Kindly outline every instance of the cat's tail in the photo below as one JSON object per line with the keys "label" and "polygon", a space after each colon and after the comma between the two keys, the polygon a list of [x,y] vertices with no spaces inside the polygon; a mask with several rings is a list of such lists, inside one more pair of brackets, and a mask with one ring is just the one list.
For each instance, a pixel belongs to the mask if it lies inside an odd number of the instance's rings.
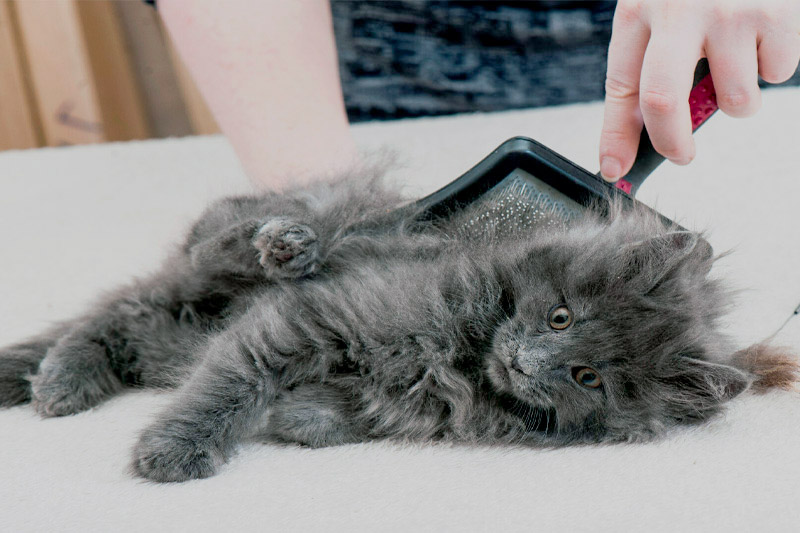
{"label": "cat's tail", "polygon": [[734,353],[733,360],[737,367],[748,372],[755,377],[751,387],[755,393],[762,393],[772,389],[796,390],[796,385],[800,380],[800,358],[787,347],[778,347],[770,345],[767,340]]}
{"label": "cat's tail", "polygon": [[54,331],[18,344],[6,347],[0,349],[0,408],[7,407],[29,402],[31,398],[31,385],[29,378],[37,372],[39,365],[44,358],[48,349],[54,345],[60,336],[61,331]]}

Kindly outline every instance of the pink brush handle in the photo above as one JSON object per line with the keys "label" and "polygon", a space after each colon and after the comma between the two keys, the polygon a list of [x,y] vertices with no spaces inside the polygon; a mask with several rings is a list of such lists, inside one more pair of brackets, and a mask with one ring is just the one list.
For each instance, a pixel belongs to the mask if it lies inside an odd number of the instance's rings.
{"label": "pink brush handle", "polygon": [[[689,96],[689,101],[693,133],[718,109],[713,81],[709,70],[707,60],[703,59],[698,64],[695,73],[695,82]],[[640,145],[632,170],[624,177],[616,182],[615,186],[628,194],[633,195],[644,180],[664,159],[652,146],[648,133],[644,129],[640,139]]]}
{"label": "pink brush handle", "polygon": [[692,120],[693,133],[718,109],[715,90],[711,74],[708,74],[695,85],[690,93],[689,101]]}

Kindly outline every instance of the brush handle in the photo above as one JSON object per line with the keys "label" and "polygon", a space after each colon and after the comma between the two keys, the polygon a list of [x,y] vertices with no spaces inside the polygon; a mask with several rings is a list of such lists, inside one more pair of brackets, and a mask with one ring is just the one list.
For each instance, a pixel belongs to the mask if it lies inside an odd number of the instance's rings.
{"label": "brush handle", "polygon": [[[718,108],[714,87],[707,59],[703,58],[698,63],[695,71],[693,87],[689,99],[693,132],[697,130]],[[646,129],[642,129],[637,155],[633,165],[629,173],[616,182],[616,187],[633,196],[644,180],[666,159],[654,149]]]}

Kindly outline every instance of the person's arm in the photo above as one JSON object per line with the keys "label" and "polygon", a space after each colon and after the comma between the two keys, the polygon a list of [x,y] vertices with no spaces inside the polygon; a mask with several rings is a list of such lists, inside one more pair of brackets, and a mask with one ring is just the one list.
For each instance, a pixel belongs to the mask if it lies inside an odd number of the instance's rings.
{"label": "person's arm", "polygon": [[784,82],[794,74],[800,59],[800,0],[618,0],[609,49],[604,121],[599,148],[602,175],[611,182],[629,172],[635,158],[640,133],[644,123],[655,150],[677,164],[687,164],[695,157],[688,100],[695,66],[700,57],[707,57],[714,82],[720,109],[731,116],[741,117],[753,114],[760,106],[758,75],[770,83]]}
{"label": "person's arm", "polygon": [[346,168],[355,160],[357,152],[349,130],[340,84],[329,3],[325,0],[226,0],[159,0],[158,9],[175,44],[224,133],[230,141],[251,179],[269,188],[280,189],[290,184],[324,177]]}

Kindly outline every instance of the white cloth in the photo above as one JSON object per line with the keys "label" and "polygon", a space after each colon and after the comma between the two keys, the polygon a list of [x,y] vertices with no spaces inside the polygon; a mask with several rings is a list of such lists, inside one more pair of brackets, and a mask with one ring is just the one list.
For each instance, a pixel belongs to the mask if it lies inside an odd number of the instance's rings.
{"label": "white cloth", "polygon": [[[66,418],[41,420],[26,406],[0,411],[0,529],[11,531],[297,530],[364,531],[376,530],[647,531],[797,531],[800,514],[800,394],[777,392],[761,396],[747,395],[733,402],[725,415],[704,426],[678,431],[659,443],[541,451],[377,443],[316,450],[248,444],[214,479],[156,486],[133,478],[125,472],[132,443],[155,411],[170,401],[170,394],[144,391],[124,394],[88,412]],[[87,307],[98,293],[156,267],[166,251],[209,200],[249,188],[227,142],[219,137],[192,138],[0,153],[0,346],[17,341]],[[638,197],[692,229],[708,229],[715,251],[734,249],[714,270],[741,289],[727,329],[742,346],[770,335],[800,303],[800,249],[798,156],[800,89],[774,89],[765,93],[763,111],[747,121],[717,115],[697,133],[697,160],[687,168],[664,164],[642,188]],[[354,127],[363,148],[393,147],[402,165],[394,172],[415,196],[429,192],[458,176],[508,137],[522,134],[536,139],[592,171],[596,166],[596,144],[602,116],[600,103],[534,110],[369,124]],[[777,340],[800,351],[800,316],[783,329]]]}

